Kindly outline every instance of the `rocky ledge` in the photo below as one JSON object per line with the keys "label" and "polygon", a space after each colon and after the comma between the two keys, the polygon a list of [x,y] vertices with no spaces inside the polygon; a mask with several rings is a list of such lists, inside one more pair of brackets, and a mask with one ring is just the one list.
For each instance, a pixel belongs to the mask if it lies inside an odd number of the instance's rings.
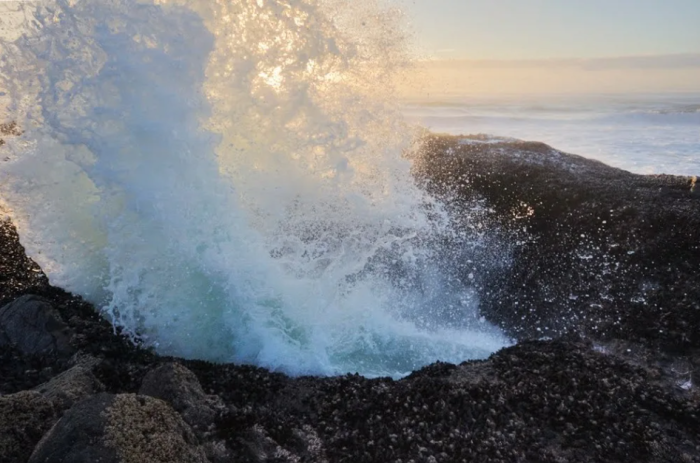
{"label": "rocky ledge", "polygon": [[695,176],[638,175],[610,167],[600,162],[558,151],[542,143],[477,136],[466,137],[432,136],[427,139],[422,156],[415,161],[416,174],[426,187],[468,220],[475,203],[482,203],[485,209],[477,219],[486,221],[510,247],[510,265],[496,273],[481,270],[480,292],[483,314],[518,339],[546,336],[555,337],[572,330],[600,339],[622,339],[671,351],[691,353],[700,348],[700,190]]}
{"label": "rocky ledge", "polygon": [[417,177],[457,212],[473,210],[475,202],[485,205],[481,217],[496,225],[511,254],[509,266],[478,281],[484,314],[520,341],[485,360],[456,365],[436,363],[397,381],[356,376],[293,378],[254,367],[161,357],[126,340],[84,300],[51,285],[39,267],[26,256],[13,225],[5,221],[0,227],[0,461],[5,462],[449,462],[700,461],[700,397],[698,385],[700,200],[692,178],[636,176],[535,143],[468,138],[430,137],[424,155],[415,160]]}

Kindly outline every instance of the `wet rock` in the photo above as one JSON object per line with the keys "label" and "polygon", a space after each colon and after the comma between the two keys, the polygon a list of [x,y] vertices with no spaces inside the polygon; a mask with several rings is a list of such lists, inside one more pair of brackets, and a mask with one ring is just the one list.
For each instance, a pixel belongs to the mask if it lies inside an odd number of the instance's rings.
{"label": "wet rock", "polygon": [[[486,267],[474,272],[482,313],[518,340],[560,335],[573,331],[600,338],[618,338],[675,351],[700,348],[700,196],[692,193],[693,176],[637,175],[582,157],[561,152],[542,143],[513,140],[492,141],[479,136],[468,137],[430,136],[415,163],[416,176],[425,187],[443,200],[456,215],[484,227],[490,233],[499,233],[499,241],[508,251],[508,265],[495,271]],[[477,200],[485,207],[483,215],[475,217],[471,210]]]}
{"label": "wet rock", "polygon": [[210,463],[229,463],[233,461],[237,461],[236,457],[232,453],[223,439],[215,439],[205,442],[203,445],[203,449],[206,457]]}
{"label": "wet rock", "polygon": [[54,376],[69,366],[51,356],[47,357],[39,355],[31,355],[25,354],[12,346],[0,346],[0,395],[13,393],[34,388],[38,385],[48,381]]}
{"label": "wet rock", "polygon": [[246,442],[255,461],[262,463],[272,461],[283,463],[296,463],[301,461],[300,457],[279,445],[276,441],[271,438],[262,426],[256,425],[250,431],[247,437]]}
{"label": "wet rock", "polygon": [[167,402],[182,415],[183,419],[196,430],[204,431],[212,425],[218,412],[224,409],[221,399],[216,396],[205,394],[197,378],[193,372],[178,363],[168,362],[150,371],[144,378],[139,394],[158,398]]}
{"label": "wet rock", "polygon": [[[457,211],[479,198],[488,206],[486,216],[512,241],[512,266],[488,278],[474,277],[488,316],[522,341],[481,361],[454,365],[436,362],[400,380],[354,376],[293,378],[257,367],[161,357],[120,335],[88,302],[50,285],[34,271],[11,226],[0,234],[0,300],[3,304],[30,291],[50,302],[72,332],[71,343],[79,352],[74,358],[20,352],[15,344],[0,346],[0,394],[41,385],[57,406],[35,391],[0,397],[0,442],[13,453],[0,452],[0,461],[27,461],[27,451],[52,422],[53,410],[73,404],[37,445],[31,461],[123,462],[182,461],[225,463],[232,461],[447,462],[461,461],[614,462],[700,462],[700,392],[697,311],[698,285],[696,207],[682,178],[634,176],[533,143],[460,144],[457,139],[437,137],[431,176],[459,194],[445,200]],[[612,297],[596,308],[593,289]],[[628,301],[638,290],[644,290],[646,303]],[[548,341],[526,340],[545,334],[558,337]],[[616,213],[595,219],[613,203]],[[134,393],[140,390],[170,402]],[[97,393],[100,382],[111,394]],[[609,263],[616,272],[602,272]],[[572,329],[587,336],[565,334]]]}
{"label": "wet rock", "polygon": [[155,462],[172,463],[207,463],[203,450],[198,447],[192,431],[174,410],[164,402],[154,398],[132,394],[113,395],[101,393],[72,407],[39,443],[30,459],[30,463],[76,462],[127,463]]}
{"label": "wet rock", "polygon": [[43,435],[54,423],[56,417],[53,405],[38,392],[30,391],[24,391],[0,397],[0,460],[4,463],[26,463],[32,451]]}
{"label": "wet rock", "polygon": [[34,388],[54,404],[57,410],[63,411],[68,409],[78,402],[90,396],[105,390],[104,386],[93,374],[88,364],[79,364],[53,378],[48,382]]}
{"label": "wet rock", "polygon": [[295,463],[299,462],[320,463],[326,463],[330,460],[326,458],[323,442],[313,428],[308,425],[298,428],[290,429],[290,437],[286,446],[282,446],[270,436],[263,426],[257,424],[250,429],[243,440],[248,447],[254,460],[261,463],[269,461]]}
{"label": "wet rock", "polygon": [[[48,280],[38,265],[27,256],[23,247],[20,243],[16,229],[10,221],[0,218],[0,306],[5,305],[21,295],[48,286]],[[0,207],[0,214],[4,213]]]}
{"label": "wet rock", "polygon": [[498,382],[497,374],[492,365],[491,362],[475,362],[465,365],[460,365],[450,372],[450,380],[459,385],[475,385],[484,383],[493,385]]}
{"label": "wet rock", "polygon": [[71,333],[59,314],[48,301],[40,297],[32,295],[25,295],[6,305],[0,309],[0,345],[15,345],[21,352],[29,354],[43,354],[70,355],[75,351],[70,344]]}

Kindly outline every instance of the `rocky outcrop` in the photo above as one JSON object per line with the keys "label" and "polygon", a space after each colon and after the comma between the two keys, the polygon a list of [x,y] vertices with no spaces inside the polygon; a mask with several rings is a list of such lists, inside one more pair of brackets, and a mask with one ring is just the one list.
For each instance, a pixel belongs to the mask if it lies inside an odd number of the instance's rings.
{"label": "rocky outcrop", "polygon": [[171,404],[175,410],[179,412],[185,421],[196,430],[204,432],[213,426],[217,413],[225,409],[224,405],[217,396],[205,394],[195,374],[178,363],[170,362],[159,366],[149,372],[144,379],[139,394],[161,399]]}
{"label": "rocky outcrop", "polygon": [[39,392],[47,399],[53,403],[57,410],[63,411],[71,408],[74,404],[95,394],[104,391],[104,386],[94,375],[91,370],[91,365],[89,361],[75,366],[64,372],[56,376],[46,383],[36,387],[35,390]]}
{"label": "rocky outcrop", "polygon": [[[483,222],[492,230],[497,230],[509,251],[509,265],[494,272],[475,272],[482,310],[485,316],[505,329],[517,339],[557,336],[571,330],[599,338],[620,338],[669,350],[691,353],[700,347],[700,196],[693,187],[694,177],[636,175],[589,159],[560,152],[542,143],[491,139],[481,136],[469,137],[429,136],[415,166],[416,174],[425,187],[445,200],[456,215]],[[477,201],[488,211],[476,217],[470,211]]]}
{"label": "rocky outcrop", "polygon": [[[416,159],[416,175],[460,218],[486,221],[510,258],[498,272],[475,272],[471,280],[480,294],[485,315],[521,341],[485,360],[454,365],[437,362],[400,380],[354,376],[292,378],[256,367],[160,357],[123,337],[84,300],[49,285],[41,270],[27,258],[10,223],[0,232],[0,300],[4,305],[0,326],[5,342],[0,344],[0,461],[5,462],[309,462],[589,462],[700,462],[700,375],[698,295],[698,199],[687,178],[636,176],[533,143],[435,137],[427,141],[424,159]],[[473,211],[475,200],[484,206],[475,217]]]}
{"label": "rocky outcrop", "polygon": [[26,463],[34,448],[45,432],[49,430],[57,418],[53,405],[39,393],[34,391],[24,391],[0,397],[0,454],[2,463]]}
{"label": "rocky outcrop", "polygon": [[24,249],[19,243],[19,237],[14,227],[8,220],[2,219],[0,223],[0,306],[4,306],[20,295],[25,294],[38,287],[44,287],[48,285],[48,280],[41,270],[39,266],[26,256]]}
{"label": "rocky outcrop", "polygon": [[22,352],[26,354],[53,355],[69,355],[74,352],[70,342],[71,333],[59,314],[47,300],[33,295],[25,295],[5,306],[0,308],[0,345],[14,345]]}
{"label": "rocky outcrop", "polygon": [[202,450],[198,448],[193,433],[176,412],[164,402],[150,397],[131,394],[112,395],[101,393],[75,405],[61,419],[42,439],[29,460],[30,463],[79,462],[126,463],[156,462],[171,463],[203,463],[207,461]]}

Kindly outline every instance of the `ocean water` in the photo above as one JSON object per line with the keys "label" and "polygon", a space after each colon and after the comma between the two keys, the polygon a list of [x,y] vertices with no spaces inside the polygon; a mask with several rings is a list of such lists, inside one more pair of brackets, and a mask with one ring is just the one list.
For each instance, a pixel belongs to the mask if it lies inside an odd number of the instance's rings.
{"label": "ocean water", "polygon": [[484,273],[508,265],[508,245],[499,242],[497,230],[481,221],[478,204],[469,215],[453,216],[413,183],[406,155],[416,148],[416,132],[401,114],[390,85],[409,62],[399,13],[381,1],[301,0],[49,0],[20,4],[23,33],[0,39],[0,88],[8,119],[17,120],[25,132],[21,138],[8,138],[0,165],[0,194],[4,208],[18,226],[27,251],[47,273],[52,283],[84,296],[127,333],[164,354],[254,364],[293,374],[332,374],[356,372],[370,376],[400,376],[436,360],[457,362],[486,356],[510,342],[479,315],[478,283]]}
{"label": "ocean water", "polygon": [[700,175],[700,94],[669,94],[514,95],[461,97],[453,97],[429,100],[416,99],[405,104],[403,110],[408,120],[427,127],[434,131],[455,134],[486,134],[547,143],[557,149],[601,161],[609,165],[642,174]]}

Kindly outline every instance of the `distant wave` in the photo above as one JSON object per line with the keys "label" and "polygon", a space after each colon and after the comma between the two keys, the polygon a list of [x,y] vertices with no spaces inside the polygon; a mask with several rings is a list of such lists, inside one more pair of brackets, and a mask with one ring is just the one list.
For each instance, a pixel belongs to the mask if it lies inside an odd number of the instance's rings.
{"label": "distant wave", "polygon": [[461,105],[432,105],[422,106],[414,105],[405,107],[405,113],[415,118],[428,118],[432,121],[443,120],[453,122],[461,122],[465,124],[484,122],[526,122],[530,123],[545,122],[558,122],[584,121],[588,123],[607,123],[626,122],[654,124],[700,124],[700,105],[691,105],[680,108],[648,109],[638,109],[621,111],[580,109],[574,108],[554,108],[546,106],[511,106],[504,108],[499,106],[489,107],[473,107]]}
{"label": "distant wave", "polygon": [[662,109],[651,111],[660,114],[673,114],[677,113],[686,114],[688,113],[692,114],[696,113],[700,113],[700,105],[688,105],[683,107],[670,109]]}
{"label": "distant wave", "polygon": [[690,108],[688,109],[682,109],[674,110],[668,109],[639,111],[627,113],[607,115],[592,119],[591,122],[612,123],[633,123],[645,125],[666,125],[670,126],[677,125],[695,125],[700,127],[700,109],[696,108]]}
{"label": "distant wave", "polygon": [[638,173],[666,173],[684,175],[697,175],[700,171],[700,94],[676,94],[664,95],[650,94],[646,95],[598,95],[483,97],[428,104],[414,102],[404,105],[403,112],[411,122],[434,131],[461,134],[485,133],[497,136],[544,142],[558,149],[597,159],[614,166]]}

